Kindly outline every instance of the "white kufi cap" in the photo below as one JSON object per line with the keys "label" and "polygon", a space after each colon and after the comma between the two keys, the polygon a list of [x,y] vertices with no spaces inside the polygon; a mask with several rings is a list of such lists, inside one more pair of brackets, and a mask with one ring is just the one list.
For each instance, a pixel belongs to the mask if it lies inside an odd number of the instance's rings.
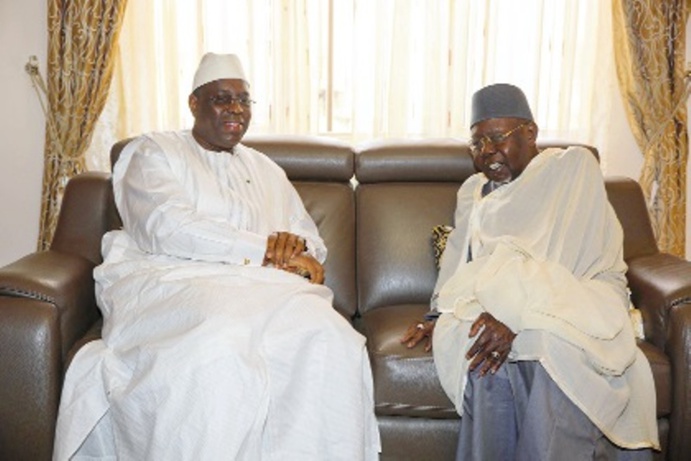
{"label": "white kufi cap", "polygon": [[249,83],[245,75],[239,58],[234,54],[226,54],[206,53],[202,58],[194,77],[193,86],[192,91],[193,91],[205,84],[216,80],[225,79],[239,79],[244,80],[249,86]]}

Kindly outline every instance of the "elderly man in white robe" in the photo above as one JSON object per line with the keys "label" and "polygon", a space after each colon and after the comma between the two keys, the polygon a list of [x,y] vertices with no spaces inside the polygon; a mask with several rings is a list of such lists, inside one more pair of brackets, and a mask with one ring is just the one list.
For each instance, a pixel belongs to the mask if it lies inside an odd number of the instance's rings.
{"label": "elderly man in white robe", "polygon": [[189,106],[196,120],[191,131],[146,134],[128,143],[114,168],[112,185],[124,228],[107,234],[103,240],[104,263],[95,269],[97,299],[104,321],[102,338],[81,348],[67,372],[59,413],[54,459],[183,460],[372,460],[378,457],[379,436],[374,413],[372,379],[363,337],[332,307],[332,292],[323,285],[326,249],[315,225],[283,171],[263,154],[240,144],[252,117],[249,85],[236,55],[206,54],[196,72]]}
{"label": "elderly man in white robe", "polygon": [[422,343],[432,351],[442,385],[461,415],[457,460],[649,459],[659,446],[655,416],[655,392],[649,363],[636,345],[628,311],[622,229],[608,200],[598,162],[592,153],[582,148],[550,149],[540,153],[536,145],[538,129],[523,91],[512,85],[496,83],[473,94],[470,147],[478,173],[466,181],[458,191],[454,230],[449,236],[427,320],[411,326],[400,340],[410,348]]}

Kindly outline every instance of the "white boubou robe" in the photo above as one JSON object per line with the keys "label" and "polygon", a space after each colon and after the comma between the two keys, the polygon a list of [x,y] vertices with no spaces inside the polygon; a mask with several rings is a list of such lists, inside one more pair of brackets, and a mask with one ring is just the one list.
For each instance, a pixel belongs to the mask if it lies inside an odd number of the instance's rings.
{"label": "white boubou robe", "polygon": [[454,230],[449,237],[432,303],[442,314],[437,323],[433,340],[434,359],[444,388],[461,414],[468,363],[465,354],[476,338],[467,338],[470,326],[480,313],[487,311],[517,334],[508,360],[538,360],[559,387],[613,443],[625,448],[659,447],[655,412],[656,404],[652,374],[647,360],[636,344],[628,312],[629,305],[623,257],[623,231],[608,200],[599,166],[593,154],[583,148],[573,147],[565,150],[549,149],[535,157],[518,179],[482,197],[482,187],[488,181],[482,173],[469,178],[458,191]]}
{"label": "white boubou robe", "polygon": [[95,269],[97,300],[104,319],[102,338],[81,348],[67,372],[59,413],[54,459],[195,460],[377,459],[379,436],[374,414],[372,376],[363,338],[332,306],[332,293],[326,286],[314,285],[296,275],[261,265],[269,233],[286,230],[306,238],[308,251],[322,263],[327,251],[313,222],[283,171],[263,154],[238,144],[232,154],[208,151],[199,146],[188,131],[147,135],[128,144],[114,168],[113,183],[116,203],[123,221],[123,229],[108,233],[103,240],[104,263]]}

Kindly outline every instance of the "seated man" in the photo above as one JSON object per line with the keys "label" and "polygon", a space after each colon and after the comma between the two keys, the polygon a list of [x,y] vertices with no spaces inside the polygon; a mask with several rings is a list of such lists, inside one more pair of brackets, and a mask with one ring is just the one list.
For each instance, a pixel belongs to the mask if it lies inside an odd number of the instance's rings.
{"label": "seated man", "polygon": [[478,173],[466,181],[458,191],[454,230],[449,236],[432,302],[439,319],[412,325],[401,340],[410,348],[423,341],[431,348],[442,385],[462,415],[457,460],[652,459],[652,448],[659,449],[655,412],[655,392],[649,363],[636,345],[628,311],[622,229],[608,201],[596,156],[583,148],[553,149],[540,153],[536,146],[537,128],[523,91],[511,85],[501,84],[481,88],[472,98],[471,150]]}
{"label": "seated man", "polygon": [[240,144],[251,119],[250,89],[237,56],[206,54],[196,72],[189,106],[196,120],[191,131],[145,134],[127,145],[114,168],[112,185],[124,228],[107,234],[103,240],[104,263],[95,269],[97,300],[104,319],[102,339],[88,344],[79,351],[66,374],[56,436],[54,459],[192,460],[376,460],[380,441],[374,413],[372,377],[363,337],[331,306],[332,292],[323,285],[326,249],[315,225],[283,171],[264,155]]}

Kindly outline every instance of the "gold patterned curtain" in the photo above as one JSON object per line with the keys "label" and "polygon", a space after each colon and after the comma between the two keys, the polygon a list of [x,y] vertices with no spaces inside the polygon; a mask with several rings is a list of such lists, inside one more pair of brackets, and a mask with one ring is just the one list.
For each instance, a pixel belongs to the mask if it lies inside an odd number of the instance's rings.
{"label": "gold patterned curtain", "polygon": [[652,222],[660,250],[685,258],[686,189],[686,176],[688,156],[688,140],[686,99],[688,95],[685,69],[686,27],[690,2],[686,0],[612,0],[613,26],[616,70],[627,116],[635,138],[643,153],[644,159],[640,182],[647,200]]}
{"label": "gold patterned curtain", "polygon": [[47,75],[49,123],[46,128],[45,159],[38,248],[42,250],[49,247],[55,230],[63,191],[69,179],[85,170],[84,154],[90,142],[95,123],[104,107],[112,76],[118,37],[127,0],[48,0],[48,60]]}

